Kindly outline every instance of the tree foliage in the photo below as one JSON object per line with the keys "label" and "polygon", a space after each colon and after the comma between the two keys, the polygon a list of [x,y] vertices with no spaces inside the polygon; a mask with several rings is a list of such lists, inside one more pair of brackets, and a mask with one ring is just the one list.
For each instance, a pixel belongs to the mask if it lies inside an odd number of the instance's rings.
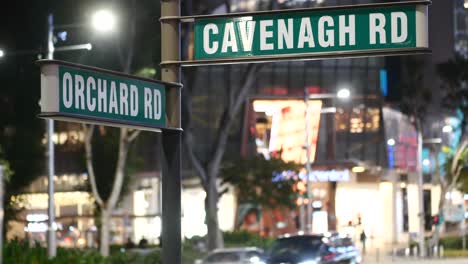
{"label": "tree foliage", "polygon": [[[462,149],[459,149],[455,155],[448,159],[444,167],[446,172],[445,176],[448,181],[452,183],[453,187],[458,189],[464,193],[468,193],[468,148],[463,143],[461,146]],[[454,159],[458,159],[455,162]]]}
{"label": "tree foliage", "polygon": [[442,86],[444,93],[442,100],[442,105],[447,108],[454,111],[459,110],[463,115],[461,124],[462,138],[465,134],[466,126],[467,122],[466,117],[468,114],[468,89],[466,83],[468,80],[468,60],[461,57],[455,57],[455,58],[443,63],[437,65],[437,72],[443,82]]}
{"label": "tree foliage", "polygon": [[[439,215],[443,215],[445,211],[444,209],[446,204],[445,195],[455,189],[460,189],[463,191],[464,186],[467,180],[468,158],[468,140],[464,139],[459,146],[455,153],[450,153],[452,156],[448,158],[445,164],[443,164],[443,168],[445,172],[444,176],[440,175],[438,180],[441,188],[441,192],[438,211]],[[434,233],[431,240],[431,247],[439,244],[440,233],[440,229],[438,225],[437,225]]]}
{"label": "tree foliage", "polygon": [[468,193],[468,167],[466,167],[462,169],[459,180],[459,187],[460,191],[464,193]]}
{"label": "tree foliage", "polygon": [[[115,172],[117,164],[119,149],[119,141],[120,129],[109,127],[100,127],[93,132],[92,143],[93,147],[92,151],[93,159],[93,165],[96,176],[96,184],[100,194],[104,200],[107,200],[110,196],[112,189],[112,185],[115,179]],[[123,180],[124,181],[119,199],[119,201],[128,193],[131,180],[130,176],[137,171],[142,168],[142,157],[135,155],[135,151],[129,151],[127,165],[125,169],[125,176]]]}
{"label": "tree foliage", "polygon": [[260,155],[250,159],[242,159],[224,167],[221,172],[222,178],[224,183],[228,183],[234,186],[238,193],[238,203],[252,203],[261,205],[262,207],[271,208],[285,207],[294,208],[297,196],[294,190],[294,186],[299,180],[297,173],[302,166],[293,162],[286,162],[278,158],[274,158],[267,160]]}
{"label": "tree foliage", "polygon": [[429,87],[422,86],[423,80],[424,61],[422,57],[415,56],[402,57],[403,72],[404,72],[401,84],[403,94],[400,106],[402,112],[421,121],[423,121],[427,113],[429,103],[432,101],[432,93]]}
{"label": "tree foliage", "polygon": [[0,91],[1,112],[0,119],[0,158],[7,162],[13,174],[9,173],[9,179],[5,184],[5,195],[4,199],[5,213],[5,225],[10,220],[15,218],[19,208],[16,208],[14,204],[10,203],[10,197],[19,193],[41,175],[43,175],[43,165],[45,160],[44,153],[44,149],[41,141],[44,135],[44,121],[38,118],[39,108],[39,72],[33,64],[31,58],[18,59],[18,64],[6,60],[5,65],[0,65],[0,79],[4,85]]}

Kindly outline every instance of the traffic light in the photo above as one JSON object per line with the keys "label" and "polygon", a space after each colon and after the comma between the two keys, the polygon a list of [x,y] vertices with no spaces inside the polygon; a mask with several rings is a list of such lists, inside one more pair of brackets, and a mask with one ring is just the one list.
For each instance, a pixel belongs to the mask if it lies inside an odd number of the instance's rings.
{"label": "traffic light", "polygon": [[440,219],[439,215],[436,215],[432,217],[432,224],[437,226],[438,225],[440,224]]}

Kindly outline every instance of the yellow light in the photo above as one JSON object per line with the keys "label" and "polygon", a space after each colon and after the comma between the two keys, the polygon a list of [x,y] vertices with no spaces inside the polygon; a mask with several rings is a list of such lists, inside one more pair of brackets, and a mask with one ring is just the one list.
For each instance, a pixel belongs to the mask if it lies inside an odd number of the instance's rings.
{"label": "yellow light", "polygon": [[86,242],[87,241],[83,238],[79,238],[77,241],[77,244],[80,246],[84,246]]}
{"label": "yellow light", "polygon": [[365,167],[361,166],[356,166],[352,168],[352,172],[357,173],[361,173],[365,171],[366,170]]}
{"label": "yellow light", "polygon": [[464,8],[467,9],[468,9],[468,1],[465,1],[464,4]]}
{"label": "yellow light", "polygon": [[298,199],[297,197],[296,204],[299,206],[303,204],[303,200],[300,196]]}
{"label": "yellow light", "polygon": [[400,188],[406,188],[406,183],[402,182],[400,185]]}
{"label": "yellow light", "polygon": [[303,181],[299,181],[296,186],[297,189],[299,193],[303,194],[303,192],[304,194],[306,190],[306,186],[304,182]]}

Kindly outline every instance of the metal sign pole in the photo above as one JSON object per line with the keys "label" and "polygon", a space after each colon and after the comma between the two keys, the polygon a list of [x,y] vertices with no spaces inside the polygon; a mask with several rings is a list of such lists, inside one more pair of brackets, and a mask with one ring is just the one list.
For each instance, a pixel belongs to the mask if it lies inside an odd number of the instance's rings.
{"label": "metal sign pole", "polygon": [[424,196],[424,187],[422,167],[422,158],[423,160],[422,151],[423,137],[422,135],[421,126],[418,122],[417,128],[418,138],[418,152],[417,171],[417,175],[418,197],[418,203],[419,211],[418,215],[419,221],[418,240],[419,250],[419,256],[422,258],[426,257],[425,231],[425,219]]}
{"label": "metal sign pole", "polygon": [[[162,259],[164,264],[181,264],[181,135],[182,131],[179,130],[175,131],[163,130],[163,148],[165,159],[163,163],[162,186]],[[180,16],[180,0],[161,0],[161,50],[162,62],[169,61],[176,61],[180,60],[180,22],[176,19],[166,19]],[[180,111],[181,105],[181,92],[180,88],[172,88],[167,93],[167,113],[168,123],[172,127],[181,128],[181,123]],[[161,64],[162,76],[162,81],[176,83],[180,83],[180,65],[176,64],[169,65]]]}
{"label": "metal sign pole", "polygon": [[4,211],[3,204],[4,200],[4,183],[3,185],[4,177],[4,167],[0,165],[0,264],[4,263],[3,262],[3,231]]}
{"label": "metal sign pole", "polygon": [[[54,120],[50,119],[46,120],[47,139],[48,145],[47,149],[48,187],[48,237],[47,241],[48,255],[49,258],[52,258],[56,256],[56,236],[54,226],[55,217],[54,202],[54,182],[55,166],[54,159],[55,161],[53,136],[54,132]],[[48,46],[47,59],[53,59],[54,49],[53,30],[54,32],[53,19],[53,15],[49,13],[48,20]]]}
{"label": "metal sign pole", "polygon": [[306,220],[307,218],[306,226],[304,230],[307,230],[309,234],[312,233],[312,183],[310,180],[311,167],[310,154],[309,125],[310,114],[309,103],[309,94],[307,88],[305,88],[305,96],[304,100],[306,109],[305,110],[305,139],[306,161],[306,169],[307,197],[308,201],[307,206],[307,215]]}

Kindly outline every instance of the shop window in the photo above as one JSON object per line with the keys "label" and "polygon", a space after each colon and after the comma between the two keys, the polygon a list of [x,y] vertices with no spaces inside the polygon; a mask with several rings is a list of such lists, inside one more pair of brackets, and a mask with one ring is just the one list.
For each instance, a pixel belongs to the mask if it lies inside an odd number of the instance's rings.
{"label": "shop window", "polygon": [[266,115],[262,113],[259,113],[257,119],[256,117],[255,130],[256,138],[255,138],[257,149],[257,153],[268,153],[269,142],[270,136],[269,138],[271,127],[271,117]]}

